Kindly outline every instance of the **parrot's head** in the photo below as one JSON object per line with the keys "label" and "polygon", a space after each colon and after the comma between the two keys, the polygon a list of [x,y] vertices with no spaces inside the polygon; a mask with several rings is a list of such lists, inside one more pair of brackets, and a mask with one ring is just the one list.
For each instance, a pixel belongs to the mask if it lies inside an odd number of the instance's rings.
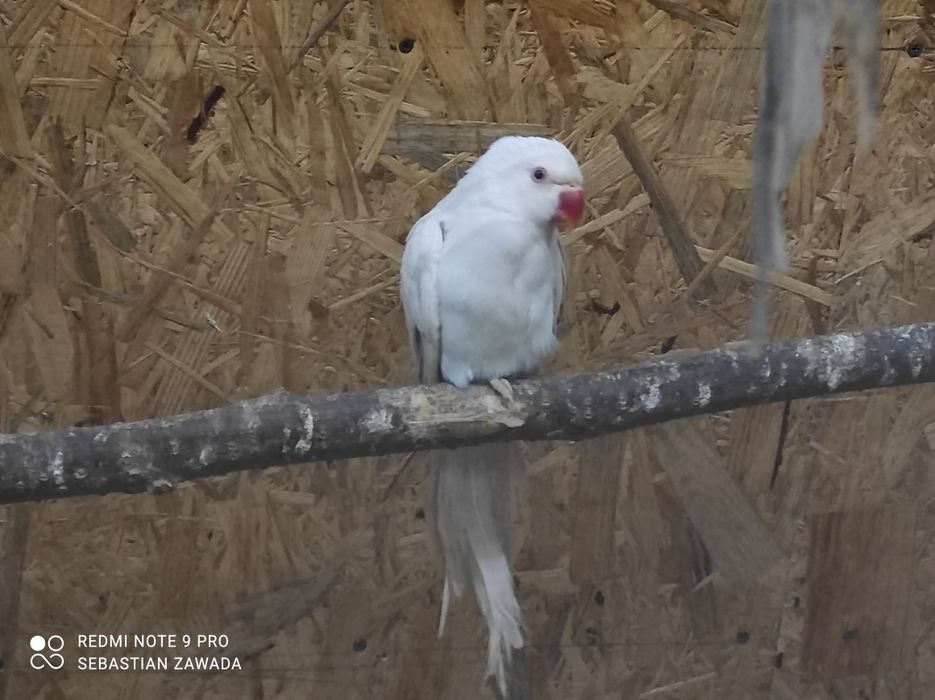
{"label": "parrot's head", "polygon": [[576,159],[562,143],[554,139],[528,136],[507,136],[497,139],[477,161],[464,178],[489,187],[499,206],[510,209],[513,213],[531,218],[539,225],[555,224],[561,228],[576,225],[582,218],[585,206],[582,174]]}

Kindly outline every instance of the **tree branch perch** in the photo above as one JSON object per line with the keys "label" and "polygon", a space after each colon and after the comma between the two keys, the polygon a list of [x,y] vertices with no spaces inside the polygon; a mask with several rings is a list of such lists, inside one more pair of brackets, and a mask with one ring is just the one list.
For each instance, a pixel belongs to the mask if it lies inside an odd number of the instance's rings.
{"label": "tree branch perch", "polygon": [[935,381],[935,324],[919,324],[866,332],[847,332],[764,345],[759,352],[746,342],[603,372],[551,376],[514,383],[512,405],[484,386],[460,390],[448,385],[372,390],[336,395],[301,396],[278,393],[211,410],[137,422],[32,433],[0,434],[0,504],[94,494],[166,490],[181,482],[238,471],[313,461],[388,454],[505,440],[575,440],[694,415],[800,398]]}

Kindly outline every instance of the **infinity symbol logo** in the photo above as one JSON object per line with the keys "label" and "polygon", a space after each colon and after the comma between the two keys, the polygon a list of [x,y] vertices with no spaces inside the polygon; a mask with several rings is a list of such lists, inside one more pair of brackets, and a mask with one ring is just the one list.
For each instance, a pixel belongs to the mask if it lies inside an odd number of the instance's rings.
{"label": "infinity symbol logo", "polygon": [[[64,647],[64,641],[62,637],[58,635],[51,635],[47,639],[41,635],[35,635],[29,640],[30,647],[34,652],[30,658],[30,664],[33,669],[40,670],[47,667],[53,670],[60,670],[64,665],[65,661],[63,655],[59,653]],[[41,653],[46,650],[53,653],[46,654]]]}

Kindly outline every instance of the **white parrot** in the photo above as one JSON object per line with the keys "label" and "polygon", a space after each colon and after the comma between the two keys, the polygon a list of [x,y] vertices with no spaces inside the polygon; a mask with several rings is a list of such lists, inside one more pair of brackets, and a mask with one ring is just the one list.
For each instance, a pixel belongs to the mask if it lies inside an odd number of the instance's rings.
{"label": "white parrot", "polygon": [[[490,382],[503,391],[502,380],[534,371],[557,348],[556,326],[565,288],[565,260],[557,228],[580,221],[585,205],[580,167],[568,149],[556,140],[538,137],[506,136],[495,141],[448,194],[414,225],[408,236],[401,264],[401,292],[417,380],[424,384],[448,381],[461,389],[476,381]],[[436,452],[430,469],[426,498],[427,521],[444,560],[445,576],[439,634],[443,631],[451,594],[458,598],[467,586],[472,588],[489,630],[487,676],[494,675],[502,692],[506,694],[506,672],[513,650],[522,648],[521,615],[510,566],[515,483],[522,467],[517,443],[496,443]]]}

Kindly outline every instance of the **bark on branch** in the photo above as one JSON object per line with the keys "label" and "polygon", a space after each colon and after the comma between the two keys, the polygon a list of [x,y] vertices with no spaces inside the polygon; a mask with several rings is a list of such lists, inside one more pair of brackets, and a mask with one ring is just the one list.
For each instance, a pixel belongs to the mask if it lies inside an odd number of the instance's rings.
{"label": "bark on branch", "polygon": [[137,422],[32,433],[0,434],[0,504],[92,494],[164,490],[185,481],[243,470],[305,462],[460,446],[500,440],[575,440],[693,415],[807,397],[935,381],[935,324],[921,324],[873,331],[840,333],[754,347],[744,343],[603,372],[551,376],[514,383],[512,404],[482,385],[462,391],[448,385],[374,390],[335,395],[303,396],[278,393],[211,410]]}

